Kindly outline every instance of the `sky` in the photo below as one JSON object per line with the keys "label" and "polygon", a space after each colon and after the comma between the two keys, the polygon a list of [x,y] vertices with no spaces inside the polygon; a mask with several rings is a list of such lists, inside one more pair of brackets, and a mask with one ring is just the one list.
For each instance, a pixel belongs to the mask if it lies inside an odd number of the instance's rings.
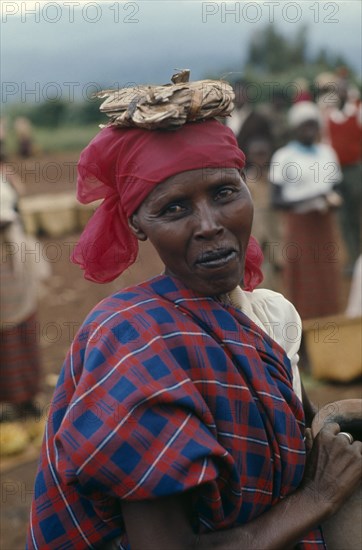
{"label": "sky", "polygon": [[210,74],[219,75],[221,71],[239,71],[242,67],[248,46],[255,33],[272,21],[284,35],[293,37],[300,25],[307,25],[310,54],[323,47],[334,53],[341,53],[357,72],[361,72],[361,38],[362,2],[355,0],[344,2],[302,1],[230,1],[226,2],[187,0],[144,0],[120,2],[69,0],[27,2],[2,0],[0,5],[2,25],[1,42],[1,59],[2,101],[30,101],[45,98],[50,91],[60,89],[63,98],[101,86],[126,86],[145,82],[166,83],[176,68],[190,68],[193,80]]}

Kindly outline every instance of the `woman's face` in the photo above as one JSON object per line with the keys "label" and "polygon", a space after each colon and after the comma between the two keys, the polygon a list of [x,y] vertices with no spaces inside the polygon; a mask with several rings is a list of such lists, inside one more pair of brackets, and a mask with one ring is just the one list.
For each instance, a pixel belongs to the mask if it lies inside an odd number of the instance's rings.
{"label": "woman's face", "polygon": [[311,145],[317,141],[319,136],[319,126],[317,121],[313,120],[308,120],[299,125],[296,129],[295,133],[297,140],[306,145]]}
{"label": "woman's face", "polygon": [[166,273],[180,279],[186,286],[203,295],[216,295],[230,291],[241,282],[244,272],[245,254],[250,235],[253,212],[252,201],[248,190],[237,169],[212,169],[208,168],[184,172],[169,178],[154,188],[137,211],[129,221],[131,229],[139,240],[150,239],[166,267]]}

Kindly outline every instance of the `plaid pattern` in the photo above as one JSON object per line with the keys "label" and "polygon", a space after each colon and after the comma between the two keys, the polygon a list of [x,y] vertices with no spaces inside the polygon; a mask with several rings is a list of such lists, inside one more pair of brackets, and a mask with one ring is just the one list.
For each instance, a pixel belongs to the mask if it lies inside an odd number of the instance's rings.
{"label": "plaid pattern", "polygon": [[[160,276],[146,283],[116,294],[102,302],[89,316],[77,336],[66,359],[53,400],[37,477],[28,542],[28,549],[69,549],[98,548],[107,540],[123,534],[120,548],[129,548],[120,513],[120,499],[143,500],[179,493],[199,486],[194,504],[195,519],[201,532],[231,527],[252,520],[296,488],[301,481],[305,459],[302,406],[292,389],[290,363],[282,349],[243,314],[210,298],[197,296],[170,277]],[[323,542],[317,531],[305,538],[300,548],[322,548]]]}

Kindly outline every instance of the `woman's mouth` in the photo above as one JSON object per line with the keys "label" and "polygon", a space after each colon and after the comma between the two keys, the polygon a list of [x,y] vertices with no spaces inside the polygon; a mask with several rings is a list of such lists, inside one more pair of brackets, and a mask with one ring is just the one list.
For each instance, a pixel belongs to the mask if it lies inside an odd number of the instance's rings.
{"label": "woman's mouth", "polygon": [[222,267],[237,257],[237,252],[233,249],[220,249],[218,250],[210,251],[202,253],[196,263],[199,266],[207,268],[213,268]]}

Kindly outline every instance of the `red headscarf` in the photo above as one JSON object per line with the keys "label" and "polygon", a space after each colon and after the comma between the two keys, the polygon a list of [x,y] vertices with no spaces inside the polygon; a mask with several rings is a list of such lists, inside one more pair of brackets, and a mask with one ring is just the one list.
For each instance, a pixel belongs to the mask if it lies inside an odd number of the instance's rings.
{"label": "red headscarf", "polygon": [[[128,227],[128,219],[137,209],[155,186],[168,178],[181,172],[197,169],[228,168],[241,169],[245,163],[245,156],[239,148],[231,130],[214,119],[205,121],[189,123],[174,131],[156,130],[151,131],[135,128],[122,129],[113,127],[104,128],[82,152],[78,165],[77,197],[80,202],[86,204],[101,198],[104,200],[86,226],[72,255],[72,261],[79,264],[85,271],[85,278],[100,283],[112,281],[136,260],[138,249],[138,241]],[[245,290],[251,290],[263,280],[260,268],[262,260],[262,253],[256,241],[251,237],[246,255],[244,286]]]}

